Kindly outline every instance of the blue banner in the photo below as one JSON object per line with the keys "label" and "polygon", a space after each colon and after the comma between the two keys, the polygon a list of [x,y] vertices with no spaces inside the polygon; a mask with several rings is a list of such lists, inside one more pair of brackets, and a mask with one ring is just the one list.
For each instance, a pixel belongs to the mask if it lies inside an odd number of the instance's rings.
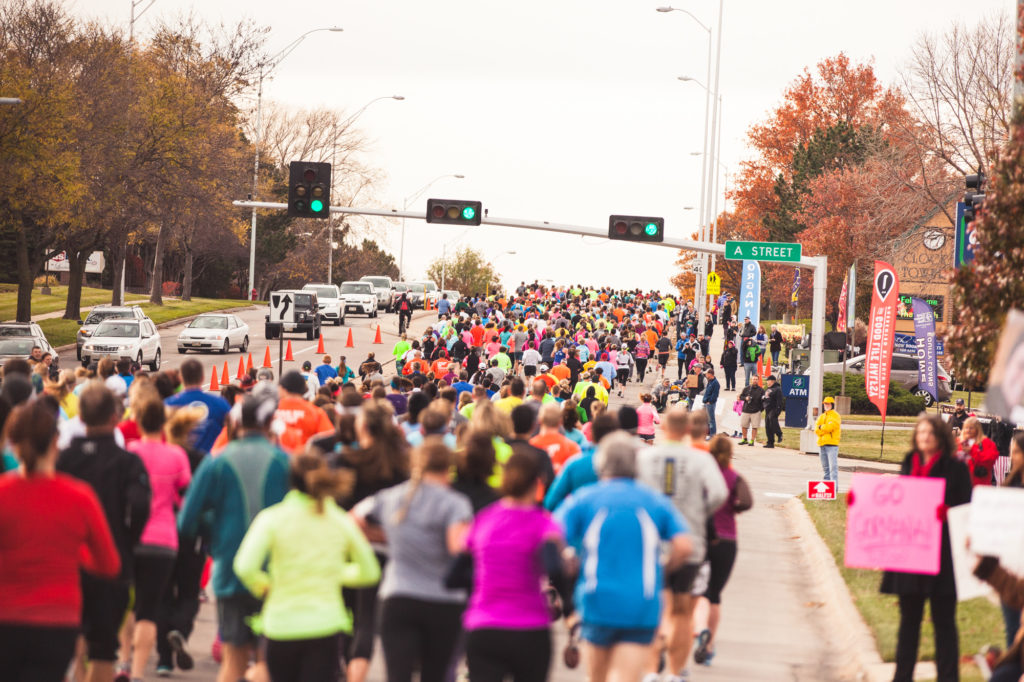
{"label": "blue banner", "polygon": [[755,327],[759,325],[761,290],[761,268],[758,261],[744,260],[742,264],[742,273],[739,306],[737,318],[742,325],[744,317],[749,317],[751,322]]}
{"label": "blue banner", "polygon": [[928,392],[937,401],[937,362],[935,336],[935,315],[930,305],[925,301],[916,297],[911,299],[914,320],[915,336],[919,373],[918,387]]}
{"label": "blue banner", "polygon": [[[894,353],[916,356],[918,351],[917,350],[916,339],[914,335],[901,333],[898,332],[894,334]],[[940,338],[936,338],[935,343],[937,355],[944,355],[944,340]]]}

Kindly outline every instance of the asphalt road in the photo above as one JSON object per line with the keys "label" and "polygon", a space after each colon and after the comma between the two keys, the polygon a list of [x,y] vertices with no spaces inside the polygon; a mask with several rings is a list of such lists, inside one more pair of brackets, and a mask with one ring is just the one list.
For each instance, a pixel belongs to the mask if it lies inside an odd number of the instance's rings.
{"label": "asphalt road", "polygon": [[[343,355],[354,370],[365,360],[369,352],[375,352],[378,360],[383,364],[391,358],[390,350],[398,338],[398,314],[386,314],[381,310],[377,318],[351,314],[346,316],[346,324],[340,327],[325,324],[322,328],[326,354],[330,355],[335,366]],[[227,353],[196,351],[180,354],[177,349],[177,338],[188,322],[183,321],[159,329],[161,340],[162,369],[178,368],[186,358],[195,358],[202,362],[206,371],[206,384],[209,385],[211,368],[216,367],[220,381],[226,361],[229,379],[236,376],[240,357],[247,360],[247,355],[234,348]],[[249,325],[250,343],[248,353],[252,353],[253,367],[261,368],[268,347],[276,376],[280,375],[280,359],[284,353],[279,351],[278,339],[267,341],[264,334],[264,322],[268,306],[255,306],[233,313]],[[284,348],[291,341],[294,362],[284,361],[284,370],[300,369],[304,361],[310,360],[315,368],[321,362],[322,356],[316,353],[319,340],[307,341],[304,335],[292,334],[284,336]],[[413,318],[413,329],[422,330],[437,314],[431,311],[418,311]],[[345,348],[348,331],[352,331],[354,348]],[[378,324],[381,329],[382,344],[373,343]]]}

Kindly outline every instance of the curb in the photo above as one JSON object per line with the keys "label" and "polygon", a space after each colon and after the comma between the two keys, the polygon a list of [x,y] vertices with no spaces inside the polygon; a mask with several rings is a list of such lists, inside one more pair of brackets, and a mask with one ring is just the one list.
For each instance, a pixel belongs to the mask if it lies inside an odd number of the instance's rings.
{"label": "curb", "polygon": [[[161,329],[182,323],[188,322],[202,314],[215,313],[225,313],[241,311],[258,308],[260,306],[249,305],[230,308],[221,309],[204,313],[198,313],[191,315],[166,321],[155,325],[156,329]],[[58,353],[76,350],[77,344],[74,343],[55,348]]]}
{"label": "curb", "polygon": [[825,613],[830,626],[829,636],[837,654],[835,661],[838,679],[872,682],[877,679],[871,672],[885,666],[877,650],[873,636],[861,616],[827,546],[818,533],[814,524],[799,498],[794,497],[782,504],[785,515],[798,540],[809,574],[809,585]]}

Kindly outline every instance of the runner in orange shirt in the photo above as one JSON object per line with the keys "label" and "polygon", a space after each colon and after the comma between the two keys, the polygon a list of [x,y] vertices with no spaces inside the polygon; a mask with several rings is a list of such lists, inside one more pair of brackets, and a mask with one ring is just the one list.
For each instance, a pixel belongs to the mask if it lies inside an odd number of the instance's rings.
{"label": "runner in orange shirt", "polygon": [[297,454],[303,451],[308,440],[317,435],[333,432],[335,427],[324,411],[302,398],[307,389],[306,382],[299,372],[292,370],[282,376],[279,387],[280,397],[275,417],[286,426],[279,440],[281,447],[290,454]]}
{"label": "runner in orange shirt", "polygon": [[553,376],[559,381],[565,380],[569,380],[571,376],[571,370],[566,366],[564,359],[563,362],[551,368],[550,373]]}
{"label": "runner in orange shirt", "polygon": [[562,408],[555,403],[541,406],[540,415],[540,433],[530,440],[530,444],[547,452],[551,460],[555,473],[558,474],[568,459],[581,452],[579,446],[574,442],[559,432],[562,421]]}

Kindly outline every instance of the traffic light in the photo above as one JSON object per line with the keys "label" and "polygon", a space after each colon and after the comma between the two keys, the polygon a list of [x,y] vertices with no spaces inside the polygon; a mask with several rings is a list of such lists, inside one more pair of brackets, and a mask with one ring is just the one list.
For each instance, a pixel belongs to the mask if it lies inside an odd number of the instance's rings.
{"label": "traffic light", "polygon": [[969,224],[975,220],[985,200],[984,185],[986,181],[986,176],[982,173],[967,175],[965,179],[966,190],[963,201],[965,205],[964,214],[964,218],[965,224]]}
{"label": "traffic light", "polygon": [[648,217],[612,215],[609,219],[608,239],[642,242],[662,242],[664,238],[664,219],[660,217]]}
{"label": "traffic light", "polygon": [[482,202],[438,199],[427,199],[426,223],[456,224],[476,226],[481,225],[482,211]]}
{"label": "traffic light", "polygon": [[288,217],[325,218],[329,216],[331,181],[331,163],[292,161],[289,168],[288,207]]}

